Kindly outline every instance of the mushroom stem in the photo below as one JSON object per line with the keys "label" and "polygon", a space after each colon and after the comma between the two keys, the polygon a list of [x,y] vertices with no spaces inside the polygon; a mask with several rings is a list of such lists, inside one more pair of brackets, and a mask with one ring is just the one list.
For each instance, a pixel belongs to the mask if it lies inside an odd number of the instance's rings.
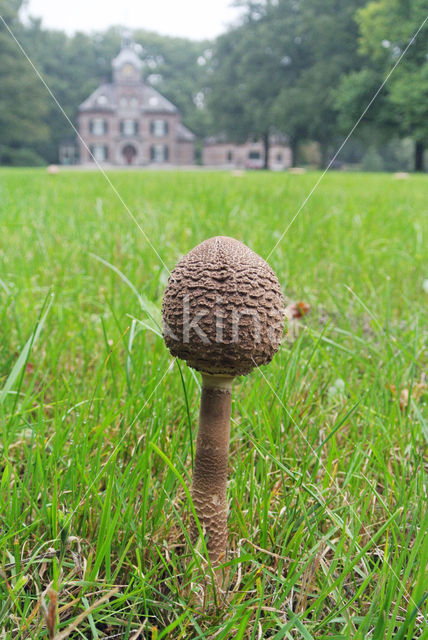
{"label": "mushroom stem", "polygon": [[[232,377],[202,374],[202,390],[199,423],[196,446],[192,486],[192,497],[195,508],[205,539],[210,559],[213,566],[217,566],[225,561],[227,542],[227,504],[226,495],[230,425]],[[191,540],[194,545],[198,539],[199,532],[195,522],[192,523]]]}

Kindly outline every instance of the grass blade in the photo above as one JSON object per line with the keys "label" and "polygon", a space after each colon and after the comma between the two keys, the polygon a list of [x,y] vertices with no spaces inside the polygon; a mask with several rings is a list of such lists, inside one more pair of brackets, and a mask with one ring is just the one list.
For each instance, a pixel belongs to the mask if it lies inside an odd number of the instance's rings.
{"label": "grass blade", "polygon": [[32,348],[38,339],[44,325],[45,321],[53,302],[54,296],[52,294],[46,310],[40,320],[36,325],[35,329],[30,337],[27,341],[9,375],[3,387],[0,391],[0,405],[3,404],[8,394],[11,390],[27,361]]}

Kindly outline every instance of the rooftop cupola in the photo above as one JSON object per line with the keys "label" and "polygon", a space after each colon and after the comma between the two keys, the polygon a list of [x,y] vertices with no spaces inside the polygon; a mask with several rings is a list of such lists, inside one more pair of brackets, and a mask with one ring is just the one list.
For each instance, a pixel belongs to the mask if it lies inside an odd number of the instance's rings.
{"label": "rooftop cupola", "polygon": [[142,70],[143,64],[135,50],[135,44],[129,34],[124,34],[122,37],[121,49],[118,55],[112,60],[113,78],[113,82],[119,84],[139,84],[142,80]]}

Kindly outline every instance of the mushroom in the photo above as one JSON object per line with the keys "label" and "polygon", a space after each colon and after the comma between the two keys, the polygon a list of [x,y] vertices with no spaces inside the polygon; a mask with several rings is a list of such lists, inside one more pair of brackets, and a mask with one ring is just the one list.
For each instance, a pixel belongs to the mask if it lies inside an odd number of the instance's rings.
{"label": "mushroom", "polygon": [[[254,367],[269,363],[278,349],[282,338],[284,323],[284,300],[277,277],[269,265],[259,256],[242,243],[232,238],[220,236],[202,242],[181,259],[171,273],[163,298],[162,311],[164,340],[172,355],[180,358],[202,374],[202,390],[191,494],[195,509],[206,544],[212,566],[218,568],[226,559],[227,537],[227,507],[226,492],[230,425],[232,381],[235,377],[248,374]],[[199,539],[199,528],[193,520],[190,536],[193,545]]]}

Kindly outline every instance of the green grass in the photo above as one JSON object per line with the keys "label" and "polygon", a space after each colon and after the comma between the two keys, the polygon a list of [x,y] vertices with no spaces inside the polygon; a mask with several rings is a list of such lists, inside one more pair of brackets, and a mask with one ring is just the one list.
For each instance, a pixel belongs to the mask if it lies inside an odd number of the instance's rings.
{"label": "green grass", "polygon": [[[427,278],[427,176],[414,176],[400,182],[387,175],[327,174],[269,260],[289,297],[312,305],[295,340],[285,342],[272,364],[235,383],[230,461],[230,592],[226,606],[202,609],[188,593],[200,558],[186,543],[190,509],[188,497],[192,463],[191,431],[196,434],[199,398],[198,380],[184,364],[173,363],[155,327],[168,272],[100,173],[64,172],[52,177],[39,170],[4,170],[0,172],[0,424],[0,638],[48,638],[42,609],[49,604],[48,586],[57,591],[57,634],[76,622],[69,638],[298,639],[427,639],[427,502],[425,468],[428,437],[425,384],[427,301],[422,282]],[[242,176],[205,172],[113,172],[108,175],[169,269],[200,240],[219,234],[235,236],[264,257],[268,255],[319,176],[256,173]],[[84,616],[85,611],[115,587],[119,589]]]}

